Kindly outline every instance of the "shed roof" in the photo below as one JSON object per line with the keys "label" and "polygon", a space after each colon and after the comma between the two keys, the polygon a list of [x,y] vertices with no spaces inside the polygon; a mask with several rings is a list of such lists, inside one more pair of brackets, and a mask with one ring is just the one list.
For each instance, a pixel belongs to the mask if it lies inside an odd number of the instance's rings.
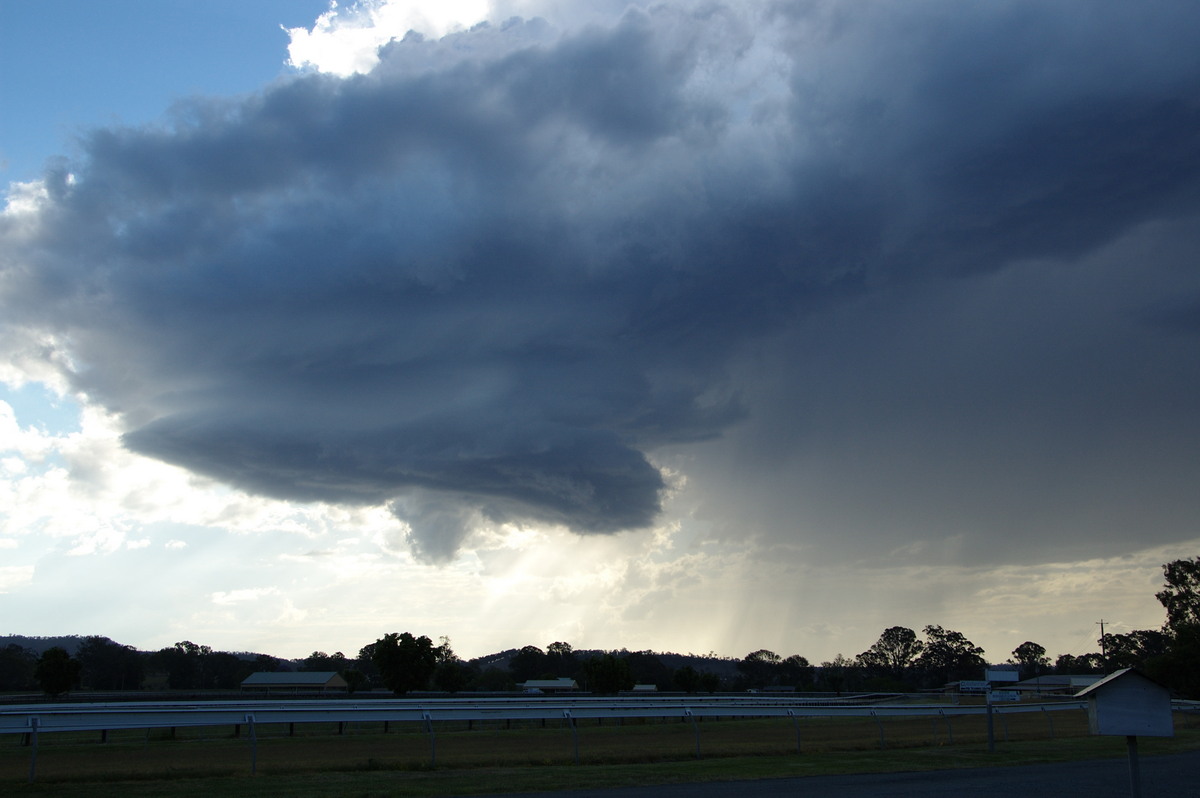
{"label": "shed roof", "polygon": [[575,680],[568,677],[561,677],[554,679],[530,679],[520,685],[526,689],[578,689],[578,685]]}
{"label": "shed roof", "polygon": [[1105,690],[1117,681],[1143,681],[1166,691],[1166,687],[1135,668],[1124,668],[1106,676],[1076,694],[1078,698],[1088,696]]}
{"label": "shed roof", "polygon": [[1134,737],[1139,736],[1156,736],[1169,737],[1174,735],[1171,700],[1169,689],[1133,668],[1126,668],[1112,674],[1079,693],[1077,697],[1086,697],[1089,705],[1089,727],[1093,734]]}
{"label": "shed roof", "polygon": [[1005,685],[1004,689],[1009,690],[1038,691],[1054,691],[1069,690],[1087,687],[1099,681],[1102,677],[1094,674],[1048,674]]}
{"label": "shed roof", "polygon": [[244,687],[327,687],[342,688],[347,686],[346,681],[336,672],[259,672],[248,675],[240,684]]}

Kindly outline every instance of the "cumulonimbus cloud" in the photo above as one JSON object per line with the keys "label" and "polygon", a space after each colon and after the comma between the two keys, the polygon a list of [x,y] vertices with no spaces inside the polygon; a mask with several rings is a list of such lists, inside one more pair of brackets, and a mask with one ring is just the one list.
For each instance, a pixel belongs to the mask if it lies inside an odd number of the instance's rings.
{"label": "cumulonimbus cloud", "polygon": [[0,301],[6,326],[58,340],[73,386],[123,417],[128,447],[255,492],[289,499],[388,505],[412,524],[416,549],[434,561],[452,556],[474,519],[560,524],[585,534],[649,526],[661,509],[664,478],[647,456],[658,446],[713,438],[752,411],[731,372],[748,345],[817,309],[897,283],[914,284],[996,269],[1015,259],[1080,254],[1145,221],[1194,212],[1200,195],[1200,66],[1184,34],[1200,11],[1170,2],[1171,18],[1078,4],[1001,3],[978,8],[930,1],[899,6],[666,4],[577,30],[548,30],[546,21],[511,21],[433,39],[411,37],[385,45],[372,72],[348,77],[302,74],[242,100],[188,100],[160,127],[96,129],[83,143],[84,159],[46,172],[43,198],[11,208],[0,223]]}

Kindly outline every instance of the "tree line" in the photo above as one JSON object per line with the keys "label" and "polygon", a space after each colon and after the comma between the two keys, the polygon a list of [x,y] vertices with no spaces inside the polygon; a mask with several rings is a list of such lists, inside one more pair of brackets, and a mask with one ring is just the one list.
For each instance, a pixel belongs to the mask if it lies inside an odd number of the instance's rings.
{"label": "tree line", "polygon": [[[980,678],[987,663],[984,650],[956,631],[929,624],[920,633],[903,626],[888,627],[868,649],[852,658],[841,655],[815,666],[798,653],[785,657],[763,648],[738,659],[635,651],[578,651],[561,640],[542,649],[532,645],[469,661],[458,658],[445,636],[436,645],[428,636],[392,632],[361,648],[355,657],[318,651],[301,660],[287,661],[263,654],[236,654],[185,641],[155,652],[141,652],[101,636],[85,637],[73,652],[56,645],[39,654],[13,642],[0,649],[0,691],[40,690],[53,698],[80,687],[95,691],[144,690],[235,690],[251,672],[296,670],[341,673],[351,691],[384,688],[398,695],[419,691],[462,692],[508,692],[531,680],[569,678],[593,693],[615,693],[640,684],[686,693],[757,690],[900,692],[940,687],[954,681]],[[1200,561],[1199,557],[1164,564],[1164,589],[1156,594],[1168,616],[1162,628],[1101,635],[1100,651],[1078,656],[1062,654],[1052,664],[1043,645],[1027,640],[1016,647],[1006,661],[1018,667],[1023,678],[1051,674],[1103,673],[1135,666],[1184,697],[1200,698]]]}

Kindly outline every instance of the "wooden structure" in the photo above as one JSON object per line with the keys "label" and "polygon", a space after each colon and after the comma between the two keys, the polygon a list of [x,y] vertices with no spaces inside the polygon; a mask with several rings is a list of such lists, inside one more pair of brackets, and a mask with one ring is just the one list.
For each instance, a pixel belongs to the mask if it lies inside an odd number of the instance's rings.
{"label": "wooden structure", "polygon": [[1137,736],[1169,737],[1174,736],[1171,697],[1167,688],[1133,668],[1127,668],[1115,672],[1077,694],[1077,698],[1086,698],[1088,702],[1089,723],[1092,734],[1125,736],[1127,741],[1131,794],[1132,798],[1142,798]]}
{"label": "wooden structure", "polygon": [[1076,697],[1088,699],[1089,723],[1092,733],[1098,735],[1170,737],[1174,736],[1170,693],[1166,688],[1135,669],[1127,668],[1115,672],[1078,693]]}

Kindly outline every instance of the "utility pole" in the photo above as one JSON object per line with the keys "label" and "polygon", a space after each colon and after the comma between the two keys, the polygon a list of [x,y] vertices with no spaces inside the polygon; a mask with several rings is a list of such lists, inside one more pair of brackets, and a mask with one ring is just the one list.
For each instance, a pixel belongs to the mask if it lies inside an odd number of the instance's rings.
{"label": "utility pole", "polygon": [[1104,628],[1105,620],[1101,619],[1098,623],[1101,632],[1100,643],[1102,656],[1107,666],[1107,659]]}

